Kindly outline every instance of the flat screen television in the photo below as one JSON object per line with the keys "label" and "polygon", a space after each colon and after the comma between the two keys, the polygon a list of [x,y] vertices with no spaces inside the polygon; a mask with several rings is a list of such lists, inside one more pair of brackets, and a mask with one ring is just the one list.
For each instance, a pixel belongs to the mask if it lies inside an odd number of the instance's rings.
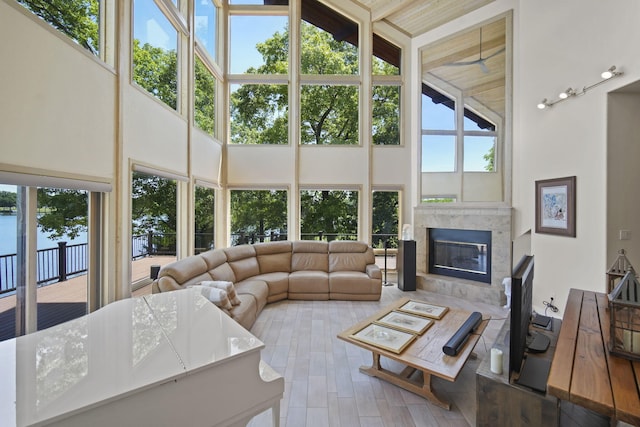
{"label": "flat screen television", "polygon": [[511,305],[510,328],[510,345],[509,368],[510,374],[514,372],[519,373],[521,369],[527,346],[527,340],[532,312],[532,298],[534,271],[534,257],[529,255],[524,255],[513,270],[511,280]]}

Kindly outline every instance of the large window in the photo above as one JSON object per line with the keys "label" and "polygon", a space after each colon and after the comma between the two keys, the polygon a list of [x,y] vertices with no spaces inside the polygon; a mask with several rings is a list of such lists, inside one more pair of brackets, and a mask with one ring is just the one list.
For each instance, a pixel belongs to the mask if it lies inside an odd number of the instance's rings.
{"label": "large window", "polygon": [[[456,133],[455,100],[428,87],[429,91],[423,90],[422,101],[422,172],[456,172]],[[440,96],[432,96],[435,92]]]}
{"label": "large window", "polygon": [[102,1],[98,0],[16,0],[21,4],[55,28],[95,55],[100,55],[100,8]]}
{"label": "large window", "polygon": [[200,58],[195,56],[195,74],[194,119],[195,123],[199,128],[213,136],[215,135],[215,107],[216,79]]}
{"label": "large window", "polygon": [[[331,11],[319,2],[307,0],[302,3],[301,42],[300,48],[301,56],[300,72],[302,76],[300,116],[301,114],[301,144],[325,145],[346,144],[359,144],[359,85],[336,84],[336,76],[345,76],[348,81],[350,76],[356,84],[359,80],[355,76],[359,75],[358,25],[352,21]],[[325,76],[311,80],[305,76]]]}
{"label": "large window", "polygon": [[302,190],[300,194],[301,218],[301,240],[358,240],[358,192],[349,190]]}
{"label": "large window", "polygon": [[464,157],[463,170],[466,172],[495,172],[495,152],[497,137],[496,139],[495,126],[490,126],[486,129],[481,128],[478,123],[465,117],[464,122],[464,143],[463,147]]}
{"label": "large window", "polygon": [[[132,257],[135,259],[154,255],[175,256],[177,247],[177,185],[176,180],[134,171],[132,178],[131,224],[132,244]],[[133,281],[132,290],[137,289],[140,284]]]}
{"label": "large window", "polygon": [[358,87],[341,85],[303,85],[301,91],[301,140],[303,144],[329,145],[342,144],[358,144]]}
{"label": "large window", "polygon": [[157,6],[153,0],[134,0],[134,27],[133,50],[133,81],[173,109],[177,109],[178,95],[177,68],[178,32]]}
{"label": "large window", "polygon": [[194,1],[195,8],[194,17],[195,35],[199,43],[209,55],[212,61],[216,62],[216,47],[217,38],[216,34],[217,30],[217,16],[218,12],[217,8],[212,0],[198,0]]}
{"label": "large window", "polygon": [[195,231],[194,242],[194,252],[197,254],[214,248],[215,242],[215,223],[214,219],[215,205],[215,190],[207,187],[195,186],[195,204],[194,227]]}
{"label": "large window", "polygon": [[231,229],[232,245],[279,240],[287,240],[287,190],[231,190],[231,200],[230,204],[231,218]]}
{"label": "large window", "polygon": [[231,15],[230,20],[230,74],[288,74],[288,49],[289,45],[288,16],[257,16]]}
{"label": "large window", "polygon": [[399,193],[396,191],[374,191],[372,203],[372,246],[383,249],[386,242],[388,248],[398,248],[399,200]]}
{"label": "large window", "polygon": [[455,172],[461,168],[463,172],[495,172],[495,165],[496,125],[483,118],[466,107],[462,110],[463,118],[463,128],[459,128],[456,116],[456,106],[461,106],[462,102],[456,100],[427,85],[423,85],[422,104],[422,172]]}
{"label": "large window", "polygon": [[[91,300],[91,307],[96,307],[97,282],[88,275],[90,259],[99,259],[100,248],[88,245],[88,234],[99,235],[100,212],[97,207],[99,194],[79,189],[41,187],[25,187],[10,185],[0,185],[0,294],[0,313],[4,323],[0,327],[0,341],[19,335],[50,327],[86,314]],[[89,197],[94,201],[92,217],[97,221],[89,223]],[[31,260],[35,260],[35,269],[30,269]],[[54,177],[42,181],[57,181]],[[35,242],[35,247],[29,245],[30,240]],[[76,182],[81,189],[85,184]]]}
{"label": "large window", "polygon": [[280,84],[245,84],[243,85],[231,85],[231,107],[230,112],[231,132],[230,139],[232,143],[241,144],[288,144],[288,86]]}
{"label": "large window", "polygon": [[[229,30],[229,72],[230,104],[229,108],[230,122],[229,142],[235,144],[262,144],[281,145],[289,143],[289,52],[290,40],[287,2],[278,1],[260,2],[234,2],[230,4],[255,4],[255,13],[248,12],[246,7],[239,13],[234,7],[230,7]],[[269,14],[261,14],[261,7],[265,4],[283,6],[269,9]]]}
{"label": "large window", "polygon": [[397,46],[374,34],[373,39],[373,52],[372,63],[373,85],[372,91],[373,95],[372,102],[372,140],[374,145],[400,145],[400,99],[402,82],[400,76],[400,50]]}

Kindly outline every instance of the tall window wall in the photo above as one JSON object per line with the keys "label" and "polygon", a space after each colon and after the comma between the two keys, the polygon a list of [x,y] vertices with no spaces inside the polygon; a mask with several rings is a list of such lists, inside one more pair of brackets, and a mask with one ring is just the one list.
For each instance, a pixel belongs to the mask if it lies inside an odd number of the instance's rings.
{"label": "tall window wall", "polygon": [[[132,37],[130,41],[132,83],[184,117],[192,117],[193,125],[215,139],[231,144],[281,145],[361,145],[362,134],[370,132],[368,140],[377,145],[401,145],[400,112],[402,85],[400,48],[374,33],[373,38],[372,78],[371,105],[373,114],[371,122],[363,121],[362,93],[363,71],[360,43],[366,36],[357,22],[316,0],[301,0],[299,13],[294,16],[288,0],[257,1],[253,0],[201,0],[190,2],[174,0],[133,0],[130,4]],[[63,6],[65,19],[81,16],[73,25],[56,26],[80,45],[101,57],[107,38],[103,33],[115,20],[105,21],[104,11],[114,11],[116,0],[56,0],[41,8],[36,0],[17,0],[54,26],[59,19],[54,13],[54,6]],[[334,228],[305,225],[307,232],[315,233],[325,228],[332,234],[358,236],[358,191],[331,190],[355,203],[356,212],[348,215],[348,227]],[[193,115],[185,111],[185,84],[192,90]],[[312,209],[300,205],[312,195],[303,192],[292,204],[308,214]],[[193,23],[193,55],[187,56],[189,22]],[[290,199],[285,199],[284,218],[288,218]],[[235,227],[228,221],[229,231],[234,233],[243,227]],[[195,237],[194,250],[205,247]],[[362,122],[371,123],[371,129],[360,129]],[[277,227],[287,233],[287,220]],[[193,67],[185,63],[188,57],[193,57]],[[191,10],[195,13],[192,21],[186,13]],[[187,69],[194,74],[187,78],[184,73]],[[292,105],[296,105],[296,114],[290,114]],[[291,64],[292,54],[300,63]],[[291,83],[291,75],[296,75],[294,88]],[[223,199],[224,204],[234,203],[231,199]],[[290,21],[292,15],[297,21],[294,26]],[[292,104],[292,94],[298,102]],[[197,187],[193,193],[200,197]]]}

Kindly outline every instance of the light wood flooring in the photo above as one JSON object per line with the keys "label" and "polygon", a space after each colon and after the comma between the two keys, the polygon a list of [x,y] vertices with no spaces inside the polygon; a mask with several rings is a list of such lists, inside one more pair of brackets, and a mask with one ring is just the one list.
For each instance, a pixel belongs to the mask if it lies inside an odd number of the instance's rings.
{"label": "light wood flooring", "polygon": [[[286,301],[268,304],[259,316],[251,332],[265,343],[261,358],[285,378],[285,393],[281,402],[280,423],[282,427],[312,427],[333,426],[350,427],[397,426],[475,426],[476,397],[475,386],[475,371],[481,361],[490,354],[490,348],[498,333],[508,312],[501,307],[472,302],[425,291],[403,292],[395,286],[383,287],[382,299],[376,302],[356,301]],[[371,353],[336,338],[338,333],[401,297],[408,297],[482,313],[484,318],[492,318],[476,347],[477,359],[470,359],[454,383],[436,377],[432,382],[435,392],[452,403],[452,409],[448,411],[433,405],[421,397],[378,379],[360,373],[359,366],[371,364]],[[249,423],[250,427],[271,426],[271,410],[257,416]],[[397,370],[392,361],[383,358],[383,367]]]}

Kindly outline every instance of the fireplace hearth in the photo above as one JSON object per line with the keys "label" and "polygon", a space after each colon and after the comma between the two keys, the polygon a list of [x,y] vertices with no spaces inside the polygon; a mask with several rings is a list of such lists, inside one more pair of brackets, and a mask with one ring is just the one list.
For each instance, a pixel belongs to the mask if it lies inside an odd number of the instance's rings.
{"label": "fireplace hearth", "polygon": [[428,267],[430,273],[459,278],[478,281],[491,284],[491,231],[436,228],[429,228],[428,232],[429,238],[429,256]]}

